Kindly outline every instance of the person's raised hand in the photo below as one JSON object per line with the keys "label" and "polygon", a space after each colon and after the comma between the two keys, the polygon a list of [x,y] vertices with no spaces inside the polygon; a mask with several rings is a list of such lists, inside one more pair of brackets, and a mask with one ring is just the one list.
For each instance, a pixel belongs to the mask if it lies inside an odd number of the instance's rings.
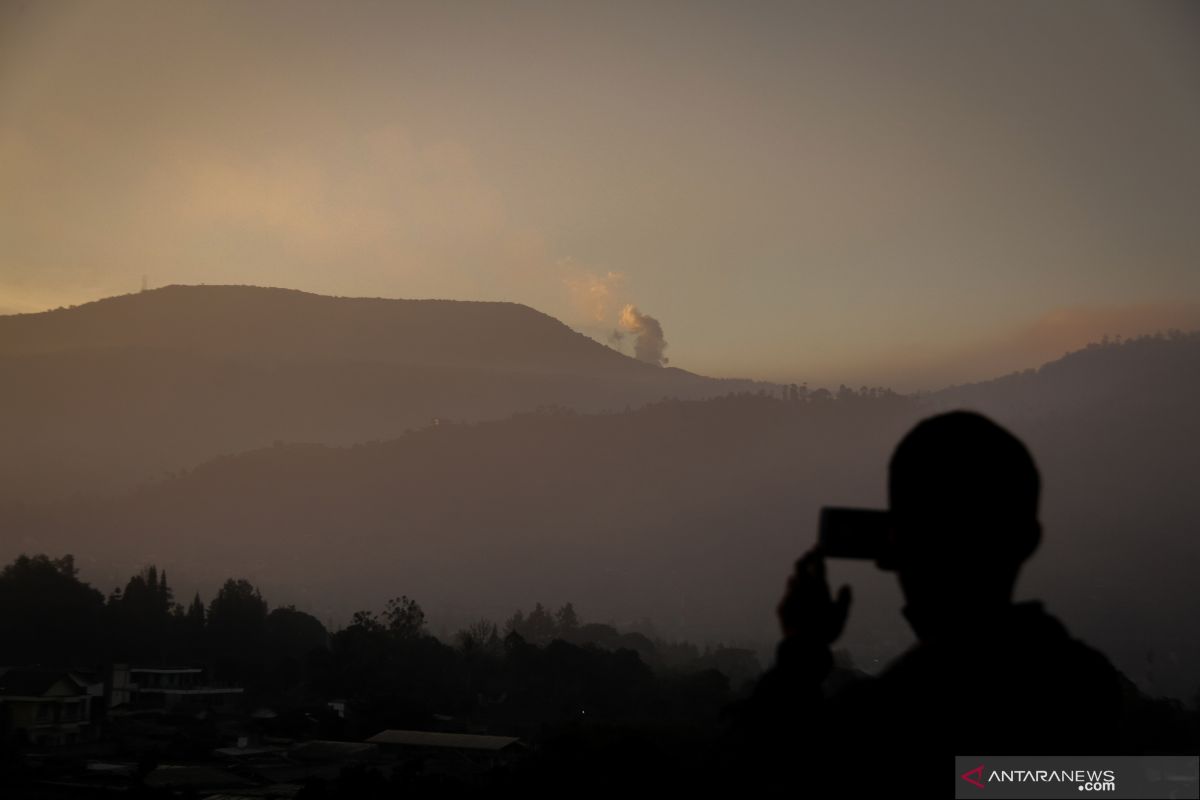
{"label": "person's raised hand", "polygon": [[847,619],[852,596],[850,586],[842,585],[835,601],[832,597],[825,575],[824,555],[818,543],[796,561],[794,574],[789,579],[784,597],[776,608],[784,636],[788,638],[796,637],[816,647],[829,646],[840,637]]}

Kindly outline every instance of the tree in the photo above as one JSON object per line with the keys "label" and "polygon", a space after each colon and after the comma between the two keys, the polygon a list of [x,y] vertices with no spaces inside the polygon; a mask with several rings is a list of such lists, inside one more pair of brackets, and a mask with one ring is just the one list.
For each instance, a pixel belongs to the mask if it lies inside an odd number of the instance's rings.
{"label": "tree", "polygon": [[98,659],[101,638],[104,598],[102,593],[78,579],[73,557],[69,554],[55,560],[43,554],[32,556],[21,555],[0,572],[0,664],[45,662],[65,666],[90,663]]}
{"label": "tree", "polygon": [[264,645],[267,604],[257,589],[245,579],[228,579],[211,602],[208,611],[208,629],[210,641],[219,666],[218,671],[228,677],[237,679],[245,674],[245,664],[260,660]]}
{"label": "tree", "polygon": [[187,610],[186,615],[186,619],[190,628],[197,631],[202,630],[204,626],[206,615],[204,605],[197,591]]}
{"label": "tree", "polygon": [[486,619],[480,619],[457,633],[455,637],[461,650],[465,653],[471,653],[483,650],[491,652],[498,652],[501,642],[496,624]]}
{"label": "tree", "polygon": [[215,630],[231,629],[241,627],[259,630],[265,621],[267,614],[267,604],[258,589],[245,579],[228,579],[211,602],[208,611],[208,623]]}
{"label": "tree", "polygon": [[119,595],[119,602],[135,616],[145,619],[165,617],[170,611],[173,600],[173,593],[167,584],[165,571],[159,574],[155,565],[149,565],[127,582],[124,592]]}
{"label": "tree", "polygon": [[348,629],[358,633],[383,633],[386,629],[384,625],[379,621],[377,616],[373,611],[361,610],[354,613]]}
{"label": "tree", "polygon": [[167,583],[165,571],[160,574],[155,565],[150,565],[129,579],[123,591],[115,591],[109,600],[108,611],[111,627],[111,638],[114,658],[144,662],[166,659],[173,601],[173,594]]}
{"label": "tree", "polygon": [[528,640],[539,646],[547,644],[555,637],[556,629],[554,618],[540,602],[535,604],[534,610],[529,615],[525,624],[525,629],[521,632]]}
{"label": "tree", "polygon": [[514,633],[521,634],[525,627],[525,618],[523,610],[519,609],[505,622],[504,631],[506,636]]}
{"label": "tree", "polygon": [[394,636],[401,639],[416,639],[424,635],[425,621],[424,612],[416,602],[405,595],[398,598],[393,598],[388,601],[384,613],[384,621],[388,631]]}
{"label": "tree", "polygon": [[298,659],[308,654],[312,649],[328,647],[328,633],[318,619],[292,606],[273,609],[267,616],[265,628],[268,646],[273,657],[290,658]]}
{"label": "tree", "polygon": [[574,640],[580,626],[580,621],[572,603],[568,602],[558,610],[555,615],[555,619],[557,631],[556,635],[560,638],[570,641]]}

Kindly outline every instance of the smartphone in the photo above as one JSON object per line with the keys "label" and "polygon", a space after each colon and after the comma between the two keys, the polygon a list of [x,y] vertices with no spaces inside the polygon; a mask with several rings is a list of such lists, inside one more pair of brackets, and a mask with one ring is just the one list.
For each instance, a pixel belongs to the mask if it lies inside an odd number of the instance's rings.
{"label": "smartphone", "polygon": [[826,557],[873,560],[879,562],[881,566],[889,562],[889,514],[886,510],[839,507],[822,507],[819,518],[818,540]]}

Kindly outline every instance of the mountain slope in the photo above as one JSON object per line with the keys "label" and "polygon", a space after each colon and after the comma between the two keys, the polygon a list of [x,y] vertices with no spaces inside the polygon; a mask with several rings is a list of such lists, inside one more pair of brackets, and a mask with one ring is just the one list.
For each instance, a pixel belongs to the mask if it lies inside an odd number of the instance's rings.
{"label": "mountain slope", "polygon": [[43,313],[0,317],[0,428],[0,501],[111,492],[221,454],[266,446],[277,440],[340,444],[394,437],[435,418],[469,420],[496,418],[550,404],[594,411],[640,404],[663,397],[703,398],[750,386],[750,382],[718,380],[646,364],[621,354],[528,307],[511,303],[333,298],[289,290],[223,286],[174,286]]}
{"label": "mountain slope", "polygon": [[212,357],[315,361],[338,360],[373,361],[396,364],[502,368],[644,375],[655,367],[633,360],[574,331],[553,318],[517,303],[329,297],[294,290],[248,286],[204,286],[171,286],[42,313],[0,316],[0,356],[44,354],[87,348],[159,348]]}

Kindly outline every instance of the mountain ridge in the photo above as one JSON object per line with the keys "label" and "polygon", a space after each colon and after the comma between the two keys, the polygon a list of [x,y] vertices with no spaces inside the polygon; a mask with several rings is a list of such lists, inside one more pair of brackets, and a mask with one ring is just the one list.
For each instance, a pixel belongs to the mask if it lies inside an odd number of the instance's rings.
{"label": "mountain ridge", "polygon": [[638,361],[595,341],[550,316],[525,305],[508,302],[329,297],[290,289],[204,285],[166,287],[35,314],[0,316],[0,425],[0,500],[107,493],[193,464],[222,452],[254,449],[282,439],[342,444],[394,436],[435,418],[469,420],[500,418],[546,405],[564,405],[586,412],[634,406],[666,396],[700,399],[763,384],[735,379],[716,379]]}
{"label": "mountain ridge", "polygon": [[592,369],[645,371],[654,368],[591,339],[550,315],[518,302],[330,296],[293,289],[242,285],[172,285],[42,312],[0,316],[0,356],[37,355],[78,348],[152,346],[233,357],[286,357],[296,359],[347,358],[395,363],[473,366],[494,365],[501,355],[503,364],[548,369]]}

